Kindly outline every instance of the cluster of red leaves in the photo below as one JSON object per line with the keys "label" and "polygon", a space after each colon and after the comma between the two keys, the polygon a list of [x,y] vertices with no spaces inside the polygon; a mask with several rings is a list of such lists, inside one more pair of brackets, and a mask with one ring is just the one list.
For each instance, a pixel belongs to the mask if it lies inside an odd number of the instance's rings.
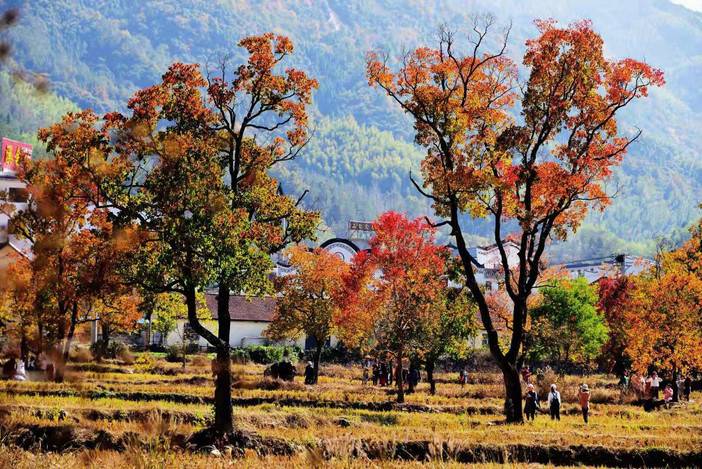
{"label": "cluster of red leaves", "polygon": [[394,354],[413,345],[412,340],[420,340],[419,332],[422,326],[435,319],[438,309],[434,303],[446,288],[446,249],[434,244],[434,229],[422,218],[411,220],[395,212],[385,212],[374,223],[375,236],[370,240],[370,250],[358,253],[355,257],[347,279],[343,310],[337,320],[343,338],[351,343],[359,343],[370,339]]}

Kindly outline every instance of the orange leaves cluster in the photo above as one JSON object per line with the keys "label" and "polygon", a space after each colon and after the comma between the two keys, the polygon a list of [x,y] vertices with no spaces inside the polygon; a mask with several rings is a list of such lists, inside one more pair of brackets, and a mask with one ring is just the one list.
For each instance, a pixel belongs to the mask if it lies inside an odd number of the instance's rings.
{"label": "orange leaves cluster", "polygon": [[[22,267],[33,295],[22,310],[32,318],[29,323],[34,331],[43,330],[45,335],[36,334],[40,351],[44,345],[57,345],[78,321],[101,314],[98,305],[112,303],[119,304],[119,312],[132,311],[130,325],[135,326],[136,306],[140,300],[123,283],[117,272],[119,264],[130,255],[133,245],[118,242],[108,209],[99,205],[101,195],[96,181],[112,171],[99,165],[94,173],[85,169],[94,165],[94,151],[103,150],[103,135],[93,127],[97,119],[91,112],[66,115],[62,122],[40,132],[40,137],[46,141],[54,156],[52,160],[24,161],[18,176],[26,182],[31,198],[27,209],[13,215],[11,226],[13,233],[32,242],[32,256],[30,261],[21,260],[17,267]],[[27,287],[23,285],[16,285],[15,296]]]}
{"label": "orange leaves cluster", "polygon": [[[634,99],[647,95],[649,87],[664,84],[662,72],[636,60],[607,61],[603,54],[603,42],[589,21],[580,21],[562,29],[554,20],[536,21],[540,34],[527,42],[523,62],[530,73],[521,95],[516,89],[516,67],[503,53],[505,49],[482,53],[480,47],[491,23],[476,28],[475,49],[468,55],[458,55],[451,32],[442,32],[437,49],[422,47],[406,55],[399,70],[394,73],[378,53],[368,54],[367,73],[371,85],[381,87],[415,119],[416,142],[428,148],[422,167],[424,183],[439,215],[449,216],[451,203],[457,203],[459,209],[477,217],[493,214],[498,217],[516,219],[525,230],[537,231],[547,222],[560,237],[577,228],[589,205],[606,206],[610,201],[601,183],[611,175],[612,167],[620,162],[631,139],[618,135],[615,113]],[[515,123],[508,114],[517,101],[521,101],[521,120]]]}
{"label": "orange leaves cluster", "polygon": [[632,360],[634,368],[640,372],[646,372],[649,366],[671,371],[684,372],[702,367],[702,278],[700,268],[702,264],[702,232],[699,222],[691,231],[692,237],[676,250],[660,254],[657,259],[658,265],[648,271],[629,279],[625,295],[620,295],[618,304],[613,305],[621,316],[626,344],[626,352]]}
{"label": "orange leaves cluster", "polygon": [[626,324],[627,352],[631,359],[633,367],[637,372],[646,373],[650,366],[664,370],[683,372],[693,369],[699,369],[702,365],[702,279],[681,269],[673,269],[658,277],[645,275],[635,278],[629,300],[626,304],[624,315]]}
{"label": "orange leaves cluster", "polygon": [[342,259],[323,249],[308,250],[305,245],[296,245],[286,252],[291,266],[295,272],[280,279],[280,295],[277,300],[276,312],[266,334],[275,339],[299,337],[302,333],[314,337],[322,343],[330,336],[334,327],[334,319],[338,315],[344,296],[344,283],[349,267]]}

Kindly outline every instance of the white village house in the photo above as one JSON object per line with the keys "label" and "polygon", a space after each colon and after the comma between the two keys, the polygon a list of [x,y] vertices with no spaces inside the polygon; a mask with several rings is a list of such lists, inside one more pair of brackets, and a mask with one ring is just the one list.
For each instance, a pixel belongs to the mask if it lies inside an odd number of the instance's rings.
{"label": "white village house", "polygon": [[[229,303],[229,314],[232,325],[230,332],[230,346],[235,347],[241,347],[267,344],[268,340],[263,333],[272,320],[275,309],[275,297],[247,297],[240,295],[231,295]],[[164,345],[180,344],[184,338],[192,337],[187,319],[177,319],[176,329],[169,334],[163,341]],[[212,332],[217,333],[217,294],[213,292],[207,292],[205,297],[210,316],[200,322]],[[205,339],[198,337],[197,343],[201,348],[205,348],[209,345]],[[295,342],[301,347],[305,345],[304,337]],[[159,343],[160,339],[157,335],[152,338],[152,343]]]}
{"label": "white village house", "polygon": [[[231,347],[243,347],[251,345],[268,344],[269,340],[265,336],[265,330],[272,320],[275,309],[275,297],[255,297],[249,298],[239,295],[232,295],[230,299],[229,312],[231,322],[230,343]],[[372,235],[371,223],[350,221],[349,226],[349,238],[331,238],[319,246],[333,253],[349,263],[354,255],[361,250],[368,248],[368,240]],[[476,260],[478,281],[488,289],[493,291],[498,289],[500,258],[497,246],[493,245],[472,248],[471,253]],[[163,341],[163,345],[181,344],[184,339],[192,338],[203,349],[209,345],[206,340],[190,332],[186,318],[177,319],[177,327]],[[209,318],[202,321],[207,328],[216,333],[217,329],[217,302],[216,291],[206,293],[206,301],[209,312]],[[291,270],[280,257],[275,257],[276,265],[273,275],[280,276],[289,274]],[[510,262],[516,262],[518,245],[511,241],[506,241],[505,246]],[[485,344],[485,334],[479,332],[473,339],[471,346],[478,348]],[[302,337],[293,342],[302,348],[314,347],[313,341]],[[156,335],[151,338],[151,343],[160,343],[160,337]],[[332,337],[328,345],[336,345],[337,339]]]}
{"label": "white village house", "polygon": [[[258,297],[248,298],[235,294],[230,299],[229,312],[231,322],[230,345],[236,347],[270,343],[265,336],[265,330],[272,320],[275,309],[275,297]],[[651,265],[651,261],[644,258],[625,255],[614,255],[595,259],[589,259],[557,265],[573,277],[586,277],[591,284],[603,277],[621,274],[627,275],[636,274]],[[368,249],[368,240],[372,235],[371,223],[350,221],[349,226],[349,238],[331,238],[320,245],[348,263],[359,250]],[[500,273],[501,261],[499,250],[496,244],[469,248],[475,261],[476,277],[486,290],[497,291],[502,278]],[[215,291],[205,295],[210,317],[202,322],[212,331],[217,332],[217,304]],[[176,328],[164,341],[164,345],[179,344],[188,333],[187,319],[178,319]],[[507,239],[504,246],[510,265],[517,265],[519,245],[515,242]],[[291,273],[291,269],[280,256],[275,256],[276,266],[272,275],[281,276]],[[478,348],[486,346],[486,333],[480,330],[471,341],[471,346]],[[293,342],[302,348],[309,348],[315,345],[310,341],[302,337]],[[208,343],[202,338],[197,338],[197,344],[204,349]],[[159,343],[159,337],[152,337],[152,343]],[[336,338],[331,338],[330,345],[337,344]]]}

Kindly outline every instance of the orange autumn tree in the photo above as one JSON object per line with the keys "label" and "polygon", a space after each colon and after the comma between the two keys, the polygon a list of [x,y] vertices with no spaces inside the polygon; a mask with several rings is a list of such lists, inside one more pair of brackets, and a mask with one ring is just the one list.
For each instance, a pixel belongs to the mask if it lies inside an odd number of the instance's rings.
{"label": "orange autumn tree", "polygon": [[22,256],[19,257],[0,271],[0,335],[9,340],[11,344],[19,345],[19,357],[26,362],[29,358],[29,352],[39,353],[41,346],[38,324],[44,321],[35,314],[42,312],[35,305],[37,300],[36,295],[36,290],[33,280],[30,260]]}
{"label": "orange autumn tree", "polygon": [[[107,210],[96,208],[92,202],[96,188],[88,174],[80,167],[70,164],[74,148],[58,148],[49,142],[47,149],[53,154],[53,159],[34,162],[28,159],[22,162],[18,177],[26,183],[30,197],[28,208],[13,214],[10,229],[14,234],[31,242],[32,257],[28,264],[28,273],[34,293],[33,307],[37,321],[40,349],[52,356],[56,369],[55,380],[62,380],[77,325],[96,318],[96,308],[107,298],[113,298],[125,308],[132,309],[138,301],[116,273],[119,265],[129,254],[130,246],[116,241],[115,232]],[[50,130],[43,130],[38,134],[43,141],[50,142]]]}
{"label": "orange autumn tree", "polygon": [[287,338],[298,338],[303,335],[314,338],[316,346],[314,357],[314,384],[318,381],[320,360],[323,347],[334,332],[334,319],[338,314],[344,291],[344,279],[349,267],[342,259],[326,250],[318,248],[310,251],[306,246],[298,245],[288,250],[289,263],[295,272],[280,279],[280,294],[277,299],[276,309],[272,322],[267,329],[266,335],[275,340],[281,340]]}
{"label": "orange autumn tree", "polygon": [[693,238],[678,249],[660,255],[658,261],[659,266],[629,279],[628,294],[623,306],[623,321],[626,325],[625,330],[625,350],[632,363],[632,367],[639,373],[646,373],[652,368],[669,374],[673,378],[674,400],[678,400],[679,392],[677,381],[680,374],[702,368],[702,280],[695,268],[696,262],[690,263],[691,256],[690,246],[696,242],[693,228]]}
{"label": "orange autumn tree", "polygon": [[[317,83],[295,68],[281,69],[294,48],[289,38],[266,34],[243,39],[239,44],[249,52],[246,63],[232,67],[224,60],[217,71],[202,75],[195,64],[172,64],[158,84],[138,91],[128,103],[128,112],[106,114],[99,129],[97,116],[88,111],[65,118],[63,123],[53,127],[57,146],[80,147],[84,155],[73,162],[88,170],[98,188],[96,204],[115,213],[116,223],[138,226],[133,243],[142,245],[127,269],[126,276],[149,294],[178,293],[185,296],[189,323],[215,350],[214,430],[221,435],[234,429],[231,386],[229,298],[232,292],[259,295],[271,291],[268,274],[273,267],[270,256],[292,242],[314,236],[319,214],[303,209],[300,198],[287,197],[270,173],[273,166],[295,158],[307,141],[307,107]],[[211,331],[199,320],[195,296],[205,288],[218,286],[218,331]],[[73,141],[74,129],[91,136],[91,140]]]}
{"label": "orange autumn tree", "polygon": [[[561,27],[551,20],[535,22],[540,34],[527,42],[523,63],[529,77],[520,84],[516,65],[505,55],[509,30],[502,34],[497,48],[490,36],[495,21],[490,17],[476,18],[463,52],[453,33],[442,29],[436,48],[422,47],[403,56],[398,70],[394,72],[387,56],[371,53],[366,61],[369,84],[380,88],[414,119],[415,142],[428,150],[422,164],[423,185],[410,178],[419,192],[430,199],[439,218],[435,226],[449,226],[462,262],[466,284],[476,300],[491,353],[502,372],[505,388],[505,409],[507,422],[523,422],[521,385],[518,372],[528,315],[527,302],[539,278],[542,257],[550,239],[565,239],[578,228],[589,207],[605,208],[610,202],[604,184],[636,136],[625,136],[619,131],[615,115],[634,100],[647,95],[649,87],[663,85],[662,72],[632,58],[615,61],[604,58],[602,40],[588,20]],[[493,237],[500,253],[504,286],[512,304],[512,329],[507,346],[501,346],[485,296],[476,278],[474,260],[461,229],[462,220],[469,218],[491,218]],[[505,246],[505,230],[516,231],[517,261],[510,262]]]}
{"label": "orange autumn tree", "polygon": [[[217,119],[211,126],[217,137],[218,160],[223,171],[224,195],[231,210],[245,212],[251,224],[246,242],[255,245],[260,253],[267,255],[278,252],[290,243],[314,237],[320,214],[303,209],[301,203],[306,193],[296,198],[283,194],[279,182],[270,174],[273,167],[296,158],[309,140],[308,129],[308,107],[318,83],[303,71],[286,65],[294,51],[294,45],[288,37],[271,33],[245,37],[237,44],[248,52],[247,62],[233,66],[226,60],[220,61],[218,70],[208,71],[207,101]],[[227,391],[216,393],[218,411],[215,426],[220,430],[230,431],[233,427],[231,401],[228,342],[230,337],[229,298],[232,292],[239,293],[249,281],[250,272],[256,273],[259,263],[239,258],[233,263],[230,255],[226,262],[221,262],[216,281],[218,285],[218,339],[227,346],[218,348],[218,358],[222,372],[218,374],[218,388]]]}
{"label": "orange autumn tree", "polygon": [[[345,306],[337,321],[343,337],[356,343],[368,342],[381,354],[388,353],[394,358],[396,365],[396,376],[401,376],[404,359],[413,354],[421,355],[426,345],[425,330],[440,320],[441,308],[437,307],[439,296],[447,289],[446,249],[434,244],[434,229],[423,219],[408,220],[404,215],[393,212],[385,212],[373,224],[374,234],[369,243],[371,249],[359,253],[355,256],[347,283]],[[404,402],[403,379],[397,381],[397,402]]]}
{"label": "orange autumn tree", "polygon": [[621,374],[628,368],[629,360],[626,349],[627,341],[627,331],[630,325],[625,313],[633,284],[628,276],[621,275],[616,275],[601,278],[597,281],[598,291],[598,308],[603,314],[609,330],[609,338],[603,347],[599,360],[600,364],[609,371]]}

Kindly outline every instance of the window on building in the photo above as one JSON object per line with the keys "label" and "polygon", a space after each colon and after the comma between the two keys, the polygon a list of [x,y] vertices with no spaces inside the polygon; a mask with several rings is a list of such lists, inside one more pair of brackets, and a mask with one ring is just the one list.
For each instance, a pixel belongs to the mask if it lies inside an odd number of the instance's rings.
{"label": "window on building", "polygon": [[493,285],[491,281],[487,281],[485,285],[486,285],[486,290],[489,291],[493,290]]}
{"label": "window on building", "polygon": [[482,335],[482,347],[487,348],[489,345],[488,341],[488,337],[487,332],[483,332]]}

